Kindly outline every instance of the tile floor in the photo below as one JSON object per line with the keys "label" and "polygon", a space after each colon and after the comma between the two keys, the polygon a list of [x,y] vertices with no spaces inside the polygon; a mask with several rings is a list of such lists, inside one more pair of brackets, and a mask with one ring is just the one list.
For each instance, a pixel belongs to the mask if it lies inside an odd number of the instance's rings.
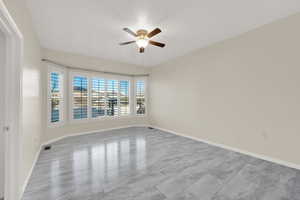
{"label": "tile floor", "polygon": [[52,144],[52,149],[48,151],[42,151],[25,192],[23,200],[300,200],[300,171],[275,164],[213,146],[158,130],[139,127],[116,130],[81,136],[67,138]]}

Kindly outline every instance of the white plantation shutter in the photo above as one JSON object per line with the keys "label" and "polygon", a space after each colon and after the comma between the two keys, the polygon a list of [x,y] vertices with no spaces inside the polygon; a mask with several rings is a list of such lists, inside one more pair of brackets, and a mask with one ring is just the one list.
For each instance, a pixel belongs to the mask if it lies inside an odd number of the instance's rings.
{"label": "white plantation shutter", "polygon": [[92,84],[91,91],[91,108],[92,118],[96,118],[100,117],[105,116],[106,106],[106,80],[101,78],[92,78],[91,83]]}
{"label": "white plantation shutter", "polygon": [[106,85],[107,91],[106,89],[107,95],[106,94],[107,99],[107,115],[110,116],[118,116],[119,112],[119,81],[117,80],[107,80],[107,87]]}
{"label": "white plantation shutter", "polygon": [[63,121],[63,75],[61,72],[55,71],[51,71],[49,74],[49,81],[48,90],[49,98],[48,102],[49,112],[49,120],[50,124],[59,123]]}
{"label": "white plantation shutter", "polygon": [[144,115],[146,112],[145,95],[145,81],[143,80],[137,80],[136,83],[136,114],[140,115]]}
{"label": "white plantation shutter", "polygon": [[130,85],[128,80],[124,80],[120,81],[120,93],[119,98],[120,96],[120,114],[121,116],[128,115],[130,114],[130,110],[129,93],[129,85]]}
{"label": "white plantation shutter", "polygon": [[88,78],[83,76],[81,76],[77,75],[73,77],[72,90],[73,102],[73,106],[72,111],[73,109],[73,119],[87,119],[88,117]]}

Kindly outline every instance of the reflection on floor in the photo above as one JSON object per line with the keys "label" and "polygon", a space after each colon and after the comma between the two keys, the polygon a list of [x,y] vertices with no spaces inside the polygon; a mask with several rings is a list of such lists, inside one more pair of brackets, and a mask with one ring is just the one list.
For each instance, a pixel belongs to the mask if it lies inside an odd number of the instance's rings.
{"label": "reflection on floor", "polygon": [[300,200],[300,171],[289,168],[230,151],[154,129],[152,130],[145,128],[138,127],[110,131],[89,135],[67,138],[53,144],[51,151],[42,151],[23,198],[25,200],[162,200],[200,200],[247,200]]}

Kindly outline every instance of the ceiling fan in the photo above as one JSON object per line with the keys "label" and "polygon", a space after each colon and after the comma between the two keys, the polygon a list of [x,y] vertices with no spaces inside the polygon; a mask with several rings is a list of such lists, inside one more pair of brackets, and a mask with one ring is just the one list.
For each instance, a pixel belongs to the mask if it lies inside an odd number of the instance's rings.
{"label": "ceiling fan", "polygon": [[158,28],[157,28],[152,31],[148,33],[148,31],[143,29],[138,30],[136,33],[131,30],[128,28],[123,28],[124,32],[125,31],[136,38],[137,39],[132,41],[120,43],[120,45],[125,45],[133,43],[136,43],[139,48],[139,52],[142,53],[144,53],[145,49],[147,46],[149,44],[163,48],[164,46],[165,48],[165,44],[151,40],[150,39],[154,36],[160,33],[162,31]]}

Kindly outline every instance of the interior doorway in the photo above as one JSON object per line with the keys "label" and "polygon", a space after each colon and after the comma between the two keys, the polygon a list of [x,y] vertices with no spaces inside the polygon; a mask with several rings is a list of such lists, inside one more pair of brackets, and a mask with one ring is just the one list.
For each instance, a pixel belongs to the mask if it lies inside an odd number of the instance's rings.
{"label": "interior doorway", "polygon": [[23,37],[4,4],[3,1],[0,0],[0,179],[0,200],[3,195],[5,200],[20,200],[22,193],[22,185],[19,174],[22,167],[20,160],[22,137],[21,137],[22,107],[22,81],[21,83],[22,67]]}

